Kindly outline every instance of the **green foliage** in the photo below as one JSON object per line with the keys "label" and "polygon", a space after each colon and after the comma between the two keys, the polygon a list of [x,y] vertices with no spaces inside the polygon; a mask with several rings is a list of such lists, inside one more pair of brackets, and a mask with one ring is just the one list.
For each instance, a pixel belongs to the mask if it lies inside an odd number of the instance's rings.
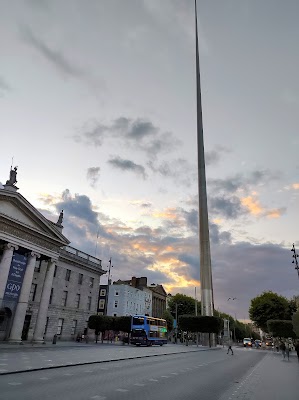
{"label": "green foliage", "polygon": [[199,316],[187,315],[183,315],[179,317],[179,327],[184,331],[192,332],[211,333],[218,333],[221,329],[223,322],[220,317],[208,316]]}
{"label": "green foliage", "polygon": [[131,330],[131,317],[127,316],[123,316],[115,317],[98,315],[94,315],[89,317],[88,327],[95,330],[95,334],[97,335],[101,332],[105,333],[104,332],[109,330],[127,332],[128,334]]}
{"label": "green foliage", "polygon": [[268,329],[268,330],[274,337],[285,338],[294,338],[297,336],[296,335],[293,329],[293,325],[292,321],[288,320],[271,320],[267,321]]}
{"label": "green foliage", "polygon": [[131,317],[129,316],[119,316],[117,317],[113,317],[113,330],[115,331],[119,331],[129,333],[131,330]]}
{"label": "green foliage", "polygon": [[293,314],[292,321],[293,325],[293,329],[297,337],[299,338],[299,311],[297,311],[297,312]]}
{"label": "green foliage", "polygon": [[[195,299],[192,297],[182,294],[178,293],[170,298],[168,305],[168,309],[174,318],[175,318],[176,310],[176,304],[178,305],[177,307],[178,315],[195,315]],[[198,300],[197,304],[197,308],[199,316],[201,313],[201,304]]]}
{"label": "green foliage", "polygon": [[249,309],[249,315],[251,320],[254,321],[257,326],[266,332],[268,331],[267,322],[269,320],[291,320],[290,302],[286,298],[279,295],[270,291],[267,292],[265,292],[251,300],[251,305]]}
{"label": "green foliage", "polygon": [[173,325],[174,319],[169,310],[165,310],[165,312],[163,314],[162,318],[166,320],[167,324],[167,328],[168,332],[171,332],[173,329]]}

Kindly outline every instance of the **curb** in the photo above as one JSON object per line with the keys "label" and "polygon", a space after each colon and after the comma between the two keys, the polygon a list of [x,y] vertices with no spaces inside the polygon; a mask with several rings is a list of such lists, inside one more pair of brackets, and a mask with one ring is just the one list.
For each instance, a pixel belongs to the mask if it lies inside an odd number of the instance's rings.
{"label": "curb", "polygon": [[195,350],[183,352],[169,353],[167,353],[148,355],[132,357],[114,359],[112,360],[108,360],[94,361],[78,363],[62,365],[43,367],[28,369],[24,370],[12,371],[4,372],[0,373],[0,376],[16,374],[30,372],[34,372],[38,371],[56,369],[72,367],[77,366],[91,365],[105,363],[130,360],[146,358],[163,356],[172,355],[182,354],[195,352],[206,351],[211,351],[220,350],[220,348],[209,348],[205,349]]}

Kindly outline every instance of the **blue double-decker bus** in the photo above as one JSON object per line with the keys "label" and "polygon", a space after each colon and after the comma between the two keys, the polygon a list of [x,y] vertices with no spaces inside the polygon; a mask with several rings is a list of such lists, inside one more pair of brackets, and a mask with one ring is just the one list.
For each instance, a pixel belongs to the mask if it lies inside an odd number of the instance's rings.
{"label": "blue double-decker bus", "polygon": [[146,345],[146,346],[159,345],[167,344],[167,325],[166,320],[163,319],[140,315],[132,316],[131,329],[131,336],[130,343],[137,346]]}

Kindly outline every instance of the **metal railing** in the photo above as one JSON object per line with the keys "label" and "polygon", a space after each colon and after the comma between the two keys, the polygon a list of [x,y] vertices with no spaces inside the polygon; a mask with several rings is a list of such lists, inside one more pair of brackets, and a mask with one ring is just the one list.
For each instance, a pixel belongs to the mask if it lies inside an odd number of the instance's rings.
{"label": "metal railing", "polygon": [[71,255],[75,258],[84,260],[87,264],[95,264],[99,267],[102,268],[102,263],[101,265],[102,260],[94,257],[88,254],[70,246],[66,246],[63,248],[61,253],[67,255]]}

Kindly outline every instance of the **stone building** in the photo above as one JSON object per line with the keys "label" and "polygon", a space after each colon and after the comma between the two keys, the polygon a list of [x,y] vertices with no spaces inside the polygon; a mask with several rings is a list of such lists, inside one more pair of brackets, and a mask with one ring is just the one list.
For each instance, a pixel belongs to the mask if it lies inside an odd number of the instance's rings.
{"label": "stone building", "polygon": [[[119,280],[113,283],[113,287],[116,285],[122,285],[136,289],[134,293],[136,292],[136,302],[132,301],[132,309],[128,311],[129,315],[134,315],[140,312],[136,312],[136,305],[139,304],[138,296],[141,296],[138,291],[143,291],[146,304],[145,313],[157,318],[162,318],[164,313],[166,309],[166,302],[167,294],[164,289],[162,285],[152,284],[148,286],[146,277],[132,277],[131,280]],[[109,298],[108,302],[112,305],[113,301],[118,301],[112,293],[110,298],[110,287],[109,289]],[[129,306],[131,306],[131,300],[127,299],[124,301],[129,302]],[[109,311],[113,310],[109,308]],[[114,313],[110,314],[114,316]],[[135,304],[135,310],[134,307],[134,302]]]}
{"label": "stone building", "polygon": [[96,313],[97,307],[100,278],[105,272],[102,268],[100,260],[69,246],[70,242],[62,233],[63,212],[59,217],[57,223],[50,222],[20,194],[16,185],[16,168],[10,172],[10,178],[0,191],[0,340],[7,340],[13,342],[20,342],[27,339],[36,342],[42,342],[46,339],[52,339],[55,333],[61,339],[69,340],[74,338],[79,332],[83,333],[86,328],[89,316]]}

